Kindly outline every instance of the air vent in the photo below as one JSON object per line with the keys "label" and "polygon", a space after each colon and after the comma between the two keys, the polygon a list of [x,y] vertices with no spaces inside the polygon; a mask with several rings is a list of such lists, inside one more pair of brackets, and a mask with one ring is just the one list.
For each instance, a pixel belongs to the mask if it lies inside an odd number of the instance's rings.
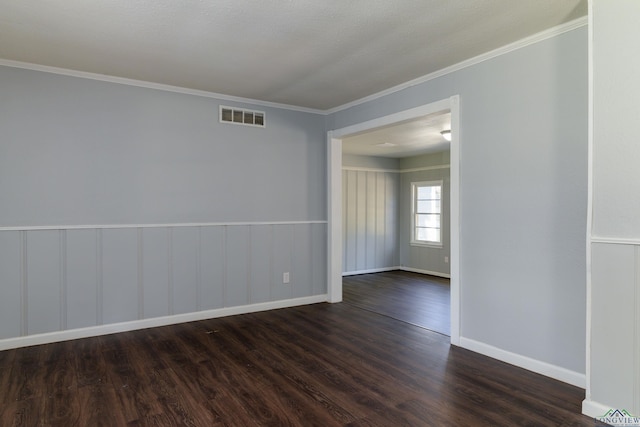
{"label": "air vent", "polygon": [[257,111],[221,106],[220,107],[220,123],[228,123],[251,126],[265,127],[265,113],[261,111]]}

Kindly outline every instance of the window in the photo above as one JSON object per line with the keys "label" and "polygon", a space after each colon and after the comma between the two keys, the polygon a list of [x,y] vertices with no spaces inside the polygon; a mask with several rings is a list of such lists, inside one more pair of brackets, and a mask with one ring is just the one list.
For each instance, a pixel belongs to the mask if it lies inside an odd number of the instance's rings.
{"label": "window", "polygon": [[442,246],[441,220],[442,214],[442,181],[432,181],[430,182],[416,182],[411,184],[412,188],[412,234],[411,243],[417,245]]}

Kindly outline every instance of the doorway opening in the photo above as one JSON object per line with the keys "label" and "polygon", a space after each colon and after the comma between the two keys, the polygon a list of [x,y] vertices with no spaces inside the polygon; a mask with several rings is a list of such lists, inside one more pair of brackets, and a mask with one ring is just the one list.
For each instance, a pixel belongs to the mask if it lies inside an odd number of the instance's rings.
{"label": "doorway opening", "polygon": [[329,284],[328,293],[330,302],[342,302],[343,244],[343,209],[342,162],[343,140],[362,134],[418,120],[427,116],[433,116],[439,113],[450,113],[451,125],[450,162],[450,202],[449,206],[450,236],[450,270],[451,344],[459,345],[460,329],[459,226],[459,151],[460,143],[459,120],[459,96],[453,96],[447,99],[343,128],[330,131],[327,139],[329,156],[328,161],[329,192],[328,196],[329,216],[328,245],[328,270]]}

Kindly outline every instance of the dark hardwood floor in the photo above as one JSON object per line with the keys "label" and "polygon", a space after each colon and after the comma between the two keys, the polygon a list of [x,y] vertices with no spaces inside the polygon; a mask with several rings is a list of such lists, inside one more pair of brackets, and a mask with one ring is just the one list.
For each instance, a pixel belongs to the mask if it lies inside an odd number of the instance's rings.
{"label": "dark hardwood floor", "polygon": [[347,304],[319,304],[195,322],[0,352],[0,426],[401,426],[595,426],[594,420],[579,414],[583,390],[450,345],[446,336]]}
{"label": "dark hardwood floor", "polygon": [[386,272],[343,277],[343,300],[351,305],[441,333],[445,335],[450,335],[450,292],[449,279],[402,271]]}

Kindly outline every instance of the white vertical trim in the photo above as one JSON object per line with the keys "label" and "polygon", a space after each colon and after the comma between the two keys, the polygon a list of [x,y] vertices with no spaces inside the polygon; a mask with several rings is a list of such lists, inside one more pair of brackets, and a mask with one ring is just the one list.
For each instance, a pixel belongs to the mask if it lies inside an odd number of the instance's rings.
{"label": "white vertical trim", "polygon": [[21,263],[20,267],[21,271],[21,309],[20,313],[21,313],[20,331],[22,336],[28,335],[28,270],[27,259],[28,255],[27,240],[27,231],[20,231],[20,245]]}
{"label": "white vertical trim", "polygon": [[202,278],[202,227],[198,225],[197,230],[196,258],[196,311],[202,311],[202,306],[201,302],[202,298],[202,285],[203,287]]}
{"label": "white vertical trim", "polygon": [[[384,194],[384,198],[383,200],[385,208],[385,216],[383,226],[383,237],[382,235],[383,243],[383,255],[384,263],[387,263],[386,253],[387,245],[387,238],[389,230],[387,229],[388,221],[388,213],[386,209],[388,202],[387,196],[388,186],[388,178],[385,173],[383,182],[384,190],[383,189]],[[392,263],[395,263],[396,260],[391,260]],[[398,262],[400,257],[398,253]],[[398,216],[398,212],[394,215]]]}
{"label": "white vertical trim", "polygon": [[96,237],[96,310],[96,321],[97,325],[102,325],[104,321],[103,316],[103,256],[102,239],[103,233],[102,229],[95,229]]}
{"label": "white vertical trim", "polygon": [[247,239],[247,253],[246,266],[247,274],[246,283],[246,287],[248,303],[251,304],[253,301],[252,288],[251,284],[252,280],[252,258],[253,246],[252,248],[253,241],[252,237],[253,230],[253,226],[250,225],[246,227],[247,229],[246,237]]}
{"label": "white vertical trim", "polygon": [[632,397],[633,406],[630,410],[635,415],[640,414],[640,246],[634,246],[635,255],[635,276],[634,297],[635,301],[634,314],[634,328],[633,332],[634,354],[633,360],[635,360],[635,363],[633,367],[633,399]]}
{"label": "white vertical trim", "polygon": [[586,350],[585,369],[586,373],[585,386],[585,399],[583,402],[582,410],[583,414],[593,416],[589,409],[590,407],[588,403],[591,402],[591,348],[592,342],[591,338],[592,330],[592,277],[591,273],[592,263],[593,192],[593,79],[593,15],[592,0],[588,2],[587,26],[588,36],[588,129],[587,152],[588,156],[587,167],[587,217],[585,235],[586,233]]}
{"label": "white vertical trim", "polygon": [[137,285],[138,307],[138,319],[142,319],[145,318],[144,311],[144,252],[143,254],[144,246],[143,228],[138,228],[137,231]]}
{"label": "white vertical trim", "polygon": [[461,172],[460,166],[462,139],[460,116],[460,98],[458,94],[449,98],[451,117],[451,134],[452,138],[450,146],[450,265],[451,317],[451,343],[455,345],[460,345],[461,327],[461,301],[462,287],[460,274],[461,256],[460,250],[461,196],[460,174]]}
{"label": "white vertical trim", "polygon": [[273,289],[275,285],[274,278],[275,271],[274,268],[274,229],[275,225],[270,225],[269,228],[270,232],[269,233],[269,248],[272,248],[269,252],[269,301],[273,300]]}
{"label": "white vertical trim", "polygon": [[60,330],[67,330],[67,317],[68,313],[67,306],[67,234],[66,230],[59,230],[59,267],[60,299]]}
{"label": "white vertical trim", "polygon": [[293,298],[293,288],[296,278],[294,272],[293,263],[294,265],[294,260],[293,256],[295,245],[295,225],[290,225],[286,227],[288,227],[289,241],[288,240],[289,246],[289,262],[288,266],[289,276],[288,290],[289,298]]}
{"label": "white vertical trim", "polygon": [[227,297],[228,291],[227,287],[228,283],[228,267],[227,244],[227,236],[228,226],[224,225],[223,228],[221,243],[222,247],[222,252],[223,264],[222,273],[223,277],[222,290],[222,306],[227,308]]}
{"label": "white vertical trim", "polygon": [[328,252],[327,256],[328,272],[327,270],[328,288],[328,298],[331,303],[342,302],[342,190],[342,140],[333,137],[333,132],[329,131],[327,136],[328,154],[328,202],[328,227],[327,234],[328,238],[327,247]]}
{"label": "white vertical trim", "polygon": [[168,296],[167,300],[168,304],[168,311],[169,315],[174,315],[174,294],[173,261],[173,228],[169,227],[167,230],[167,251],[168,261],[167,266],[168,282]]}
{"label": "white vertical trim", "polygon": [[374,217],[374,226],[376,237],[373,248],[374,257],[374,265],[377,265],[379,257],[378,251],[379,245],[378,241],[380,237],[378,227],[379,217],[378,202],[379,192],[378,183],[379,173],[374,173],[374,184],[373,199],[374,211],[373,209]]}

